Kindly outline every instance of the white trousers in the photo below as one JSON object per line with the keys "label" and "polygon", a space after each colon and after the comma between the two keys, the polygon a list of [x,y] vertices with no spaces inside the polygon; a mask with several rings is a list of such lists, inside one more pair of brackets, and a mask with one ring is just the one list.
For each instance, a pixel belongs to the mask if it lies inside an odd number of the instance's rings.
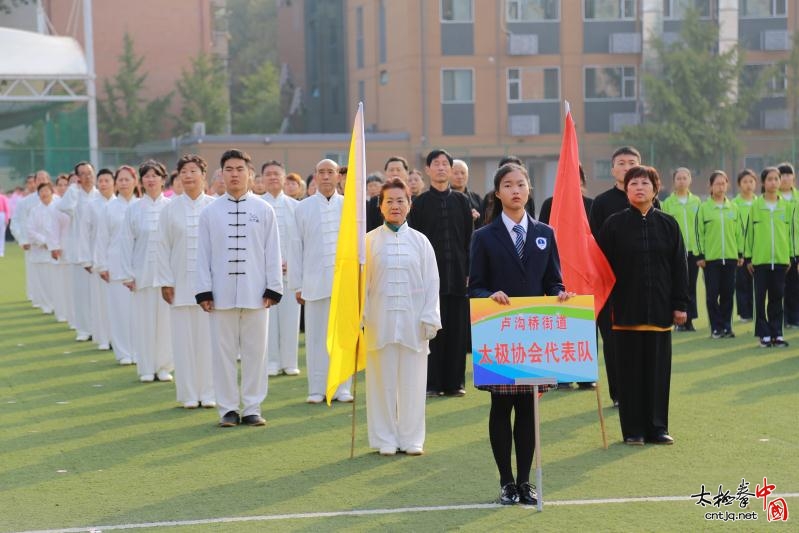
{"label": "white trousers", "polygon": [[91,324],[91,332],[94,342],[99,345],[108,345],[110,342],[110,322],[107,292],[108,284],[100,278],[99,273],[95,271],[90,274],[91,308],[93,314]]}
{"label": "white trousers", "polygon": [[197,305],[171,307],[171,329],[172,347],[174,359],[177,402],[184,403],[192,401],[203,402],[210,402],[215,401],[211,366],[211,342],[209,316]]}
{"label": "white trousers", "polygon": [[71,265],[60,263],[50,263],[48,270],[51,280],[51,285],[53,292],[53,299],[55,314],[58,322],[71,321],[70,308],[71,310],[71,277],[72,279]]}
{"label": "white trousers", "polygon": [[[239,411],[242,405],[241,415],[246,416],[261,413],[261,404],[266,397],[268,390],[268,378],[266,370],[266,355],[268,311],[264,309],[247,309],[236,308],[227,310],[215,310],[210,313],[210,328],[212,344],[212,360],[213,382],[218,411],[221,417],[229,411]],[[239,393],[237,359],[240,354],[241,361],[241,389]]]}
{"label": "white trousers", "polygon": [[111,281],[108,285],[106,293],[107,299],[107,308],[113,312],[113,316],[109,321],[109,327],[110,339],[116,360],[129,359],[137,361],[133,340],[133,331],[132,327],[133,321],[133,293],[119,281]]}
{"label": "white trousers", "polygon": [[39,306],[45,312],[54,310],[53,287],[53,283],[50,274],[49,263],[41,262],[30,262],[29,278],[31,278],[34,288],[34,295],[35,297],[34,304]]}
{"label": "white trousers", "polygon": [[416,352],[398,344],[391,344],[380,350],[367,352],[366,381],[366,402],[369,445],[373,448],[393,447],[403,450],[413,447],[423,448],[425,437],[425,416],[427,369],[427,353]]}
{"label": "white trousers", "polygon": [[6,230],[7,226],[6,223],[9,222],[6,218],[6,212],[0,212],[0,257],[4,257],[5,247],[5,242]]}
{"label": "white trousers", "polygon": [[30,260],[30,254],[28,250],[24,250],[25,269],[26,281],[26,293],[27,299],[33,303],[33,281],[31,277],[30,268],[31,263]]}
{"label": "white trousers", "polygon": [[292,295],[286,295],[281,300],[278,306],[269,309],[269,320],[267,356],[268,360],[267,367],[269,371],[278,371],[282,369],[298,369],[298,347],[300,315],[300,305]]}
{"label": "white trousers", "polygon": [[74,320],[73,325],[79,335],[90,335],[92,330],[92,316],[90,285],[91,275],[86,271],[84,267],[78,264],[71,264],[73,276],[72,299],[74,310]]}
{"label": "white trousers", "polygon": [[[327,349],[327,342],[328,322],[331,298],[305,302],[305,331],[306,359],[309,395],[317,395],[326,396],[327,380],[329,365],[329,353]],[[350,394],[351,379],[338,386],[334,399],[342,394]]]}
{"label": "white trousers", "polygon": [[133,325],[132,336],[134,343],[134,349],[137,356],[138,375],[151,375],[163,371],[171,372],[174,368],[171,347],[169,306],[161,297],[160,288],[147,287],[137,289],[133,295]]}

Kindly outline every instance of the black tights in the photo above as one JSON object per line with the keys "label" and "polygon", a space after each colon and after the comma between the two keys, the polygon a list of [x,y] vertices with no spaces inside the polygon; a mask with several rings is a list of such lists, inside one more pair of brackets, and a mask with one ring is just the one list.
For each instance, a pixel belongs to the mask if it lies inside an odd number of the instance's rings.
{"label": "black tights", "polygon": [[[489,436],[493,453],[499,472],[501,486],[514,482],[514,478],[511,465],[511,445],[515,443],[516,455],[517,484],[528,482],[533,459],[534,445],[534,407],[532,394],[501,395],[492,393],[489,421]],[[511,431],[511,412],[515,407],[515,414],[513,428]]]}

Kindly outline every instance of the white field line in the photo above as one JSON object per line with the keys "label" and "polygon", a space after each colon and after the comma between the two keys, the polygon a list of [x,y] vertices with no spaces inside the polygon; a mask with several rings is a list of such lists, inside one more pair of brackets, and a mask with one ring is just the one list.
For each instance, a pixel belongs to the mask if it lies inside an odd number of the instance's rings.
{"label": "white field line", "polygon": [[[213,518],[205,519],[155,522],[132,524],[122,524],[58,529],[25,531],[19,533],[79,533],[134,529],[186,526],[244,522],[254,522],[325,518],[347,516],[361,516],[438,511],[450,511],[503,508],[500,504],[492,503],[490,504],[473,504],[415,507],[375,509],[306,513],[300,513],[269,515]],[[694,501],[688,496],[653,496],[647,497],[592,499],[544,501],[544,506],[601,505],[609,504],[685,501]],[[775,494],[775,496],[786,498],[799,498],[799,493]],[[530,506],[530,511],[536,508]]]}

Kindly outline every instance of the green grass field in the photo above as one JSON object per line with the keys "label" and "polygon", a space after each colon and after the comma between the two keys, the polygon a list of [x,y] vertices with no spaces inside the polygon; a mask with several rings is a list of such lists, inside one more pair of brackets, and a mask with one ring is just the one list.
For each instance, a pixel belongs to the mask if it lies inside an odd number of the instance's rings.
{"label": "green grass field", "polygon": [[[752,324],[735,324],[737,339],[710,340],[705,321],[698,321],[700,332],[675,334],[670,420],[676,446],[631,448],[621,445],[617,411],[607,406],[604,411],[610,448],[603,450],[594,392],[548,392],[541,401],[544,510],[490,506],[497,496],[498,480],[487,437],[488,395],[470,387],[465,398],[428,401],[426,456],[379,457],[367,447],[363,396],[358,397],[355,459],[349,459],[351,408],[345,405],[315,406],[305,404],[306,376],[271,378],[268,397],[263,406],[267,428],[216,428],[216,410],[185,410],[176,406],[174,384],[140,384],[133,367],[117,367],[111,353],[96,351],[87,343],[75,343],[73,333],[25,302],[23,263],[18,247],[10,245],[0,269],[0,531],[109,528],[183,531],[426,531],[577,530],[596,531],[797,530],[799,510],[799,333],[788,329],[789,349],[757,349]],[[777,487],[773,496],[785,496],[791,514],[788,523],[767,523],[761,500],[752,500],[747,510],[760,511],[757,522],[706,522],[705,511],[691,497],[703,484],[715,495],[719,484],[733,493],[743,477],[751,483],[751,492],[764,476]],[[592,503],[583,500],[673,497],[678,499]],[[374,511],[370,513],[318,514],[354,511]]]}

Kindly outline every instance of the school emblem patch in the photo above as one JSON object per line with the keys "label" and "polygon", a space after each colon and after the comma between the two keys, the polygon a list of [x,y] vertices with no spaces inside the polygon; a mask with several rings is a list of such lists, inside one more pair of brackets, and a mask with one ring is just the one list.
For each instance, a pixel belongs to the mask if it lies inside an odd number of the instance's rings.
{"label": "school emblem patch", "polygon": [[544,250],[546,248],[547,244],[547,239],[543,237],[537,237],[535,241],[535,243],[540,250]]}

